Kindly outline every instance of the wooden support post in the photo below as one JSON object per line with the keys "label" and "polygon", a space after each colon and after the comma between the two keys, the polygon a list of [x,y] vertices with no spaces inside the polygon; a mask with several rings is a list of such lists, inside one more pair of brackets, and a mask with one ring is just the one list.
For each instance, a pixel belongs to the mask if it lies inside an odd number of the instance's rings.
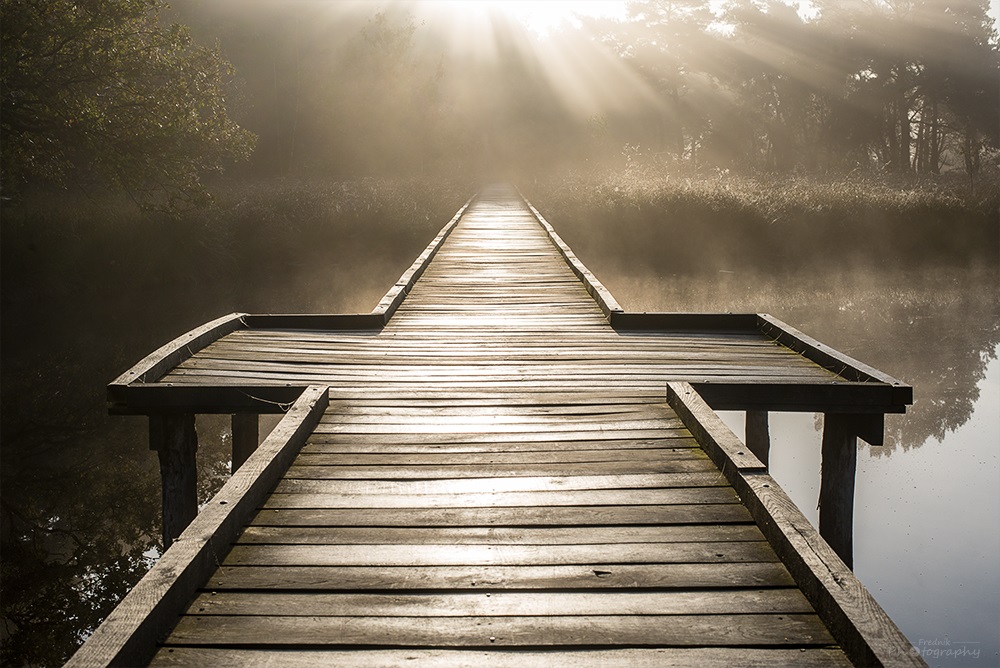
{"label": "wooden support post", "polygon": [[822,441],[821,482],[819,505],[819,532],[849,568],[853,569],[853,514],[857,448],[856,428],[853,415],[826,413],[824,417],[824,427]]}
{"label": "wooden support post", "polygon": [[259,421],[257,413],[237,413],[232,416],[232,456],[231,473],[235,473],[254,452],[259,444]]}
{"label": "wooden support post", "polygon": [[769,463],[769,451],[770,445],[768,415],[767,411],[747,410],[745,418],[745,431],[746,445],[766,468]]}
{"label": "wooden support post", "polygon": [[197,465],[196,461],[197,437],[195,426],[195,418],[193,414],[150,415],[150,447],[158,452],[161,477],[162,501],[162,532],[164,549],[168,548],[197,515]]}

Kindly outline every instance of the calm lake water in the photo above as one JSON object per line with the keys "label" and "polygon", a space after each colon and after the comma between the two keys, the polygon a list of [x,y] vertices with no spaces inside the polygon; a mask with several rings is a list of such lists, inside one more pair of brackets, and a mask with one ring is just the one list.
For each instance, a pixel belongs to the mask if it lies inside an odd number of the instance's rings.
{"label": "calm lake water", "polygon": [[[235,310],[345,312],[368,311],[419,251],[381,255],[374,244],[358,243],[339,260],[274,276],[231,275],[191,276],[189,270],[145,276],[138,261],[136,282],[111,286],[82,274],[41,295],[31,289],[33,279],[53,269],[40,260],[3,277],[3,623],[4,665],[59,664],[152,563],[158,553],[159,482],[155,455],[147,450],[145,419],[106,416],[103,385],[154,348],[207,319]],[[906,272],[869,269],[838,274],[773,277],[726,270],[679,276],[661,268],[637,267],[565,235],[578,254],[628,310],[767,312],[856,358],[913,385],[916,401],[907,415],[888,418],[886,446],[860,445],[855,516],[856,573],[932,665],[1000,666],[1000,409],[1000,305],[998,265]],[[812,414],[772,415],[772,473],[814,523],[819,481],[820,424]],[[201,496],[207,499],[226,477],[229,426],[223,417],[199,420]],[[742,414],[723,416],[738,434],[742,432]]]}

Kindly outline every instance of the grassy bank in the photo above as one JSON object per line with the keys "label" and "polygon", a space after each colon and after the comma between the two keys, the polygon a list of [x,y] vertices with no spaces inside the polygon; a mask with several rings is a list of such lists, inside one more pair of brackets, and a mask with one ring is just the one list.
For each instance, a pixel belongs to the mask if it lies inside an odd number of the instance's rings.
{"label": "grassy bank", "polygon": [[666,273],[691,274],[706,270],[755,269],[779,274],[808,268],[842,270],[863,267],[945,266],[981,262],[996,263],[1000,249],[1000,183],[983,178],[974,193],[963,178],[928,180],[850,177],[822,180],[816,178],[767,176],[754,178],[725,174],[669,177],[647,170],[637,169],[555,177],[530,183],[524,191],[578,252],[586,254],[591,247],[626,261],[670,270]]}

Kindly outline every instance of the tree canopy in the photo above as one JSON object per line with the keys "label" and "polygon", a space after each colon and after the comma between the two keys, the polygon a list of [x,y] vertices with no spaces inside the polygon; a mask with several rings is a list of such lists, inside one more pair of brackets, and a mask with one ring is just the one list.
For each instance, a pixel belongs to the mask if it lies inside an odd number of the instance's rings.
{"label": "tree canopy", "polygon": [[[464,2],[433,14],[434,3],[396,2],[384,6],[292,0],[173,0],[169,16],[193,28],[166,27],[157,19],[168,14],[163,0],[2,0],[2,175],[5,194],[32,183],[96,178],[151,200],[163,195],[188,204],[202,198],[201,176],[252,153],[249,169],[259,174],[313,173],[337,179],[377,174],[519,169],[525,177],[557,166],[636,162],[700,169],[783,172],[880,171],[931,174],[953,169],[976,175],[985,163],[996,163],[1000,141],[1000,54],[987,0],[813,0],[809,13],[788,0],[631,0],[621,20],[583,19],[541,38],[501,12],[482,21],[460,23]],[[230,58],[243,82],[235,96],[234,73]],[[216,47],[197,47],[191,33]]]}
{"label": "tree canopy", "polygon": [[228,161],[249,157],[255,136],[237,125],[227,113],[226,98],[233,76],[233,70],[218,49],[194,45],[187,29],[179,25],[161,26],[158,15],[166,7],[162,0],[3,0],[1,68],[2,78],[2,182],[6,195],[36,184],[64,184],[73,179],[126,190],[144,203],[173,207],[203,203],[207,195],[200,178],[207,172],[221,170]]}

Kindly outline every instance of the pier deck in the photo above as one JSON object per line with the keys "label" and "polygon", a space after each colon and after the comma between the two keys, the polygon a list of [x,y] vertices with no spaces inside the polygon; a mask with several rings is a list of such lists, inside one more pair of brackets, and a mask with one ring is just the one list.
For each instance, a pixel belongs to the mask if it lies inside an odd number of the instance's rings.
{"label": "pier deck", "polygon": [[[113,412],[148,414],[165,477],[165,539],[176,543],[70,663],[92,665],[152,659],[153,665],[400,665],[629,665],[921,665],[905,638],[767,474],[765,462],[724,428],[710,408],[820,411],[842,429],[841,446],[860,436],[880,443],[882,414],[905,410],[911,389],[763,315],[626,314],[532,208],[510,189],[493,187],[465,206],[372,314],[337,316],[234,316],[213,322],[151,356],[108,388]],[[175,489],[192,485],[178,470],[193,462],[193,413],[230,412],[256,443],[256,413],[289,410],[288,414],[256,452],[233,457],[240,470],[194,522]]]}

